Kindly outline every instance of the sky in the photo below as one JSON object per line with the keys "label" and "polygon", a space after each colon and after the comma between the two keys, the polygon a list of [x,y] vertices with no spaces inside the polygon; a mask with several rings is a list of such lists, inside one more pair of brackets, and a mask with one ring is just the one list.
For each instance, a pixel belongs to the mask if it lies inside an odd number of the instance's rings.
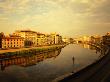
{"label": "sky", "polygon": [[56,32],[64,36],[70,36],[72,37],[82,35],[86,35],[101,34],[101,35],[105,34],[110,31],[110,0],[0,0],[0,30],[1,32],[10,33],[14,32],[16,30],[25,30],[30,29],[38,32],[47,33],[51,33]]}

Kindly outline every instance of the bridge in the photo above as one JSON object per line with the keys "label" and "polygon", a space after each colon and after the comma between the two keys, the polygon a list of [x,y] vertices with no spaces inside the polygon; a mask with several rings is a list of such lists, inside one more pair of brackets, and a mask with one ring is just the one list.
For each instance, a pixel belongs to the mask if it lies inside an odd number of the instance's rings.
{"label": "bridge", "polygon": [[106,55],[99,60],[90,65],[83,69],[65,78],[64,79],[59,81],[60,82],[110,82],[110,46],[106,54]]}

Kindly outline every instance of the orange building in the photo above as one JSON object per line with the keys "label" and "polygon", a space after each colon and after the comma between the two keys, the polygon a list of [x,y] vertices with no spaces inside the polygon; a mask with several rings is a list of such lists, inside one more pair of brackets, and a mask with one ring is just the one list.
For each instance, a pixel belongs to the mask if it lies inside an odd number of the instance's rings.
{"label": "orange building", "polygon": [[2,37],[1,47],[2,49],[15,48],[20,48],[24,47],[24,38],[23,38],[19,36],[13,36],[9,35],[11,36],[6,36]]}

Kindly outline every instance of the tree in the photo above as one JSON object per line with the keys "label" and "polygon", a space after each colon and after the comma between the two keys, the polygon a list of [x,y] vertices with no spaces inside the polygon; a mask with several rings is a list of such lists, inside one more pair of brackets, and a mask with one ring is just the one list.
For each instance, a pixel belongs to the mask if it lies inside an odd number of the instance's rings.
{"label": "tree", "polygon": [[2,48],[2,38],[4,37],[4,33],[2,31],[0,34],[0,48]]}

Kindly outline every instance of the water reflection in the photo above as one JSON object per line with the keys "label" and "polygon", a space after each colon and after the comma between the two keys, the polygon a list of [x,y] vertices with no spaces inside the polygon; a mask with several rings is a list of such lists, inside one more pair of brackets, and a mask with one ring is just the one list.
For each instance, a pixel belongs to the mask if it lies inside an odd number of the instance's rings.
{"label": "water reflection", "polygon": [[[76,44],[71,44],[62,49],[54,51],[42,53],[36,53],[36,56],[35,54],[26,56],[25,55],[21,57],[19,55],[17,56],[9,57],[9,58],[7,57],[3,60],[0,60],[0,62],[1,70],[5,70],[3,71],[4,72],[0,71],[0,78],[3,80],[0,80],[2,82],[12,82],[14,80],[16,82],[50,82],[54,79],[63,75],[67,74],[71,72],[76,72],[82,69],[91,64],[98,59],[101,53],[104,53],[104,49],[105,50],[107,49],[102,47],[101,49],[100,49],[94,46],[89,45],[85,44],[78,45]],[[2,59],[3,56],[1,56],[1,59]]]}
{"label": "water reflection", "polygon": [[95,50],[99,52],[100,52],[100,49],[97,47],[92,45],[84,44],[80,44],[84,47],[83,48],[91,49],[89,50]]}
{"label": "water reflection", "polygon": [[[1,58],[0,63],[1,69],[2,71],[6,69],[5,68],[12,65],[16,65],[24,67],[26,67],[30,66],[35,65],[40,62],[46,59],[51,58],[55,58],[60,54],[61,50],[61,49],[53,51],[49,52],[41,53],[36,53],[36,56],[35,54],[27,56],[24,57],[23,55],[23,57],[13,56],[10,58],[6,58],[2,59],[3,55],[0,56],[0,60]],[[91,50],[95,50],[96,54],[99,53],[100,53],[100,54],[98,59],[102,57],[103,57],[103,56],[105,53],[106,48],[102,47],[102,49],[100,49],[94,46],[86,44],[79,44],[82,46],[84,47],[82,48],[86,48]],[[73,57],[72,56],[73,66],[74,64],[75,58]]]}
{"label": "water reflection", "polygon": [[104,56],[107,49],[107,47],[105,46],[100,45],[100,47],[97,47],[92,45],[84,44],[80,44],[84,47],[83,48],[91,49],[89,50],[94,50],[97,55],[99,53],[100,54],[98,59],[99,59]]}
{"label": "water reflection", "polygon": [[35,65],[40,62],[47,59],[51,58],[55,58],[60,54],[61,50],[61,49],[53,51],[49,52],[41,53],[39,54],[38,52],[35,56],[34,54],[29,56],[23,57],[14,56],[10,58],[5,59],[5,58],[0,60],[0,64],[1,68],[2,71],[6,69],[5,68],[12,65],[16,65],[24,67],[26,67],[30,66]]}
{"label": "water reflection", "polygon": [[90,49],[90,45],[84,44],[82,44],[83,47],[89,49]]}

